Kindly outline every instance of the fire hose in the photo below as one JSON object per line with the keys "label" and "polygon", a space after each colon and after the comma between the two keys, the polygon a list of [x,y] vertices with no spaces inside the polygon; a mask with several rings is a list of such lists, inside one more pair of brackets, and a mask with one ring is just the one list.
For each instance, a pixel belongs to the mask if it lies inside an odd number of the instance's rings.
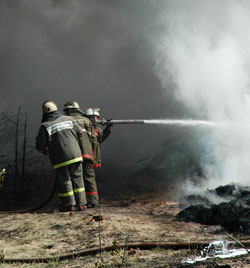
{"label": "fire hose", "polygon": [[107,251],[106,252],[115,250],[120,249],[127,248],[127,250],[134,249],[148,250],[153,249],[158,247],[170,250],[191,249],[200,249],[206,246],[208,246],[208,243],[204,242],[188,243],[179,243],[181,242],[176,243],[172,242],[167,243],[163,243],[157,242],[159,243],[133,243],[117,245],[108,246],[100,248],[94,248],[77,251],[71,253],[48,257],[28,258],[3,258],[3,256],[0,262],[5,263],[12,263],[16,262],[25,263],[45,263],[57,260],[58,261],[60,261],[68,259],[72,259],[78,257],[90,255],[95,255],[103,251]]}
{"label": "fire hose", "polygon": [[110,119],[112,120],[107,120],[103,118],[104,119],[97,120],[97,123],[102,125],[113,124],[144,124],[145,122],[145,120],[141,119],[130,119],[120,120],[116,120]]}
{"label": "fire hose", "polygon": [[[190,243],[178,242],[167,242],[169,243],[159,242],[145,243],[132,243],[117,245],[107,246],[100,248],[101,247],[96,248],[86,249],[69,253],[62,254],[57,256],[42,257],[26,258],[5,258],[0,256],[0,263],[13,263],[17,262],[22,263],[46,263],[51,262],[56,260],[59,261],[67,260],[89,255],[95,255],[103,251],[108,252],[113,251],[118,249],[122,249],[126,248],[128,250],[135,249],[146,250],[150,250],[156,248],[162,248],[167,250],[196,249],[200,250],[203,248],[208,246],[210,244],[207,242],[194,242]],[[250,242],[245,242],[245,247],[250,247]]]}

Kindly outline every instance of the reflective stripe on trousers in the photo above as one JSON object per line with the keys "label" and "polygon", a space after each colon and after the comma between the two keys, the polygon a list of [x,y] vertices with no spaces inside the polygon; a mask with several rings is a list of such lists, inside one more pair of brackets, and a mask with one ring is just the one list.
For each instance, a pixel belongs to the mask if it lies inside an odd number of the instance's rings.
{"label": "reflective stripe on trousers", "polygon": [[66,197],[74,195],[73,191],[69,191],[71,192],[62,193],[58,193],[58,196],[61,197]]}
{"label": "reflective stripe on trousers", "polygon": [[77,188],[72,191],[64,193],[58,193],[58,196],[61,197],[65,197],[70,196],[75,194],[73,193],[78,193],[86,191],[85,190],[85,188],[83,187],[81,188]]}
{"label": "reflective stripe on trousers", "polygon": [[74,191],[76,193],[84,192],[85,190],[85,188],[83,187],[81,188],[75,188]]}

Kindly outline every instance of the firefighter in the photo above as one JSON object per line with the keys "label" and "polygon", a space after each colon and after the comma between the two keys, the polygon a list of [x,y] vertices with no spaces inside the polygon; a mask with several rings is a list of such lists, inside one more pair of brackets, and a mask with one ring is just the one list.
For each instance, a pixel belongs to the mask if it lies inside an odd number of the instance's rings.
{"label": "firefighter", "polygon": [[57,179],[58,196],[60,201],[61,201],[59,211],[74,211],[76,206],[78,210],[84,210],[86,202],[85,190],[82,173],[82,156],[80,146],[82,138],[82,129],[78,125],[74,123],[71,117],[63,115],[58,111],[56,103],[53,101],[45,101],[42,106],[43,114],[42,121],[36,140],[36,149],[44,154],[49,156],[52,166],[55,171]]}
{"label": "firefighter", "polygon": [[95,128],[95,132],[97,139],[98,143],[96,147],[96,151],[95,153],[96,157],[95,158],[95,162],[93,166],[97,168],[100,168],[102,164],[101,155],[101,148],[100,144],[105,140],[108,138],[112,131],[112,126],[114,126],[110,123],[107,123],[106,128],[103,130],[97,123],[100,117],[100,109],[98,108],[88,108],[86,111],[86,115],[92,122]]}
{"label": "firefighter", "polygon": [[84,141],[82,149],[83,164],[83,175],[84,183],[86,188],[87,208],[95,208],[100,207],[99,200],[98,192],[93,165],[95,161],[95,153],[97,145],[97,139],[95,133],[95,129],[91,121],[86,117],[84,112],[80,108],[79,104],[75,101],[68,101],[64,106],[64,111],[66,115],[70,115],[73,119],[83,130],[83,139]]}

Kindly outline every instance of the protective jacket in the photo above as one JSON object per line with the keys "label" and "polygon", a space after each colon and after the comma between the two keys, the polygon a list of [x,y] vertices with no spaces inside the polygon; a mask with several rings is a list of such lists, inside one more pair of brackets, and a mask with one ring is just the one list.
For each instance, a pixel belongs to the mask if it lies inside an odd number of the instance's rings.
{"label": "protective jacket", "polygon": [[82,162],[82,154],[79,145],[78,141],[81,140],[82,132],[80,127],[73,123],[72,117],[62,115],[54,120],[48,121],[43,122],[40,127],[36,141],[36,146],[37,150],[46,153],[48,152],[54,170],[55,169],[64,166],[72,164],[78,162]]}
{"label": "protective jacket", "polygon": [[96,157],[95,158],[95,164],[94,162],[93,167],[100,168],[102,164],[100,163],[102,162],[101,157],[101,148],[100,144],[105,140],[106,140],[111,133],[112,132],[112,128],[108,126],[103,130],[100,126],[96,125],[95,126],[95,132],[97,139],[98,143],[96,147],[96,151],[95,153]]}
{"label": "protective jacket", "polygon": [[68,114],[72,117],[74,122],[82,128],[82,143],[81,141],[82,146],[81,147],[83,160],[84,159],[90,160],[93,164],[95,160],[95,156],[96,148],[98,144],[97,138],[95,134],[95,129],[90,119],[89,119],[82,114],[81,110],[75,109],[68,109]]}

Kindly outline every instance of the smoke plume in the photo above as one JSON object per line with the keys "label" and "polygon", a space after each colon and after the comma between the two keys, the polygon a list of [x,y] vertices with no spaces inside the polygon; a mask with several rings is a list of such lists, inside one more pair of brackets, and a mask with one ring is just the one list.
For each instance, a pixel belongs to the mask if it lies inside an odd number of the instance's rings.
{"label": "smoke plume", "polygon": [[249,14],[250,4],[246,1],[177,1],[177,3],[162,3],[161,11],[158,17],[158,25],[159,29],[154,40],[150,39],[155,52],[156,67],[155,72],[161,80],[163,87],[167,89],[173,84],[175,85],[174,95],[177,100],[182,102],[192,113],[194,117],[221,122],[228,121],[233,122],[212,130],[208,139],[203,147],[210,147],[217,166],[206,166],[206,156],[203,157],[203,165],[211,184],[238,182],[249,184],[250,145],[249,141],[250,127],[249,123],[250,111],[249,79],[250,57],[249,51],[250,39],[246,29],[250,22]]}

